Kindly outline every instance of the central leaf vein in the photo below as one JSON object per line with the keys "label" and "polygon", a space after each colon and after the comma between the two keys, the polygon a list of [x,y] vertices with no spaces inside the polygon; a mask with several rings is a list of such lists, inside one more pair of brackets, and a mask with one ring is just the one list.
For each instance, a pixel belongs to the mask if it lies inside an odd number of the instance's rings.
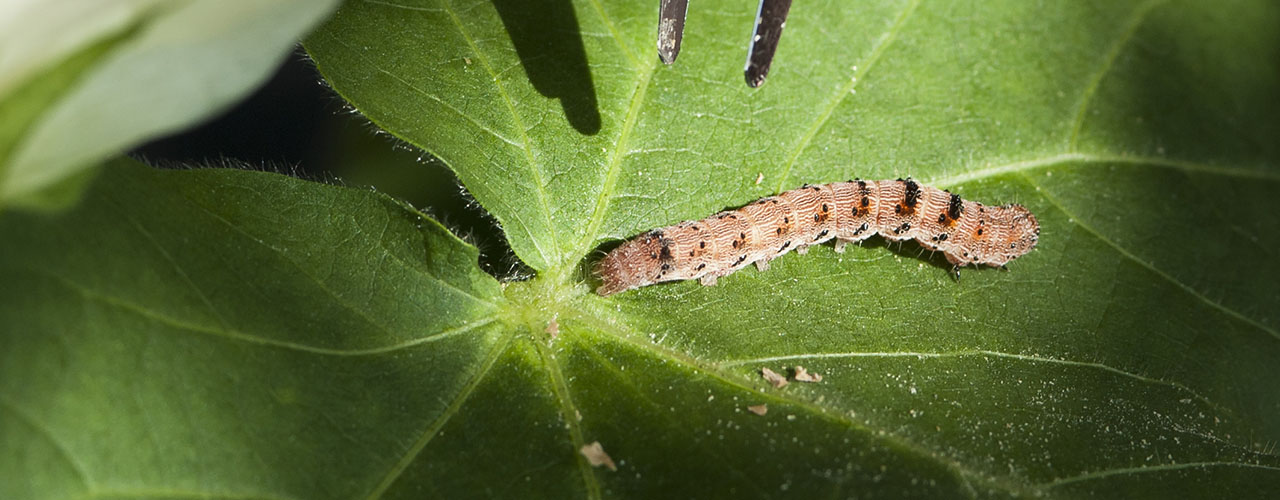
{"label": "central leaf vein", "polygon": [[628,144],[644,103],[649,85],[657,66],[656,62],[651,62],[637,82],[630,103],[625,120],[608,161],[608,165],[605,179],[582,238],[574,250],[573,255],[585,255],[595,241],[609,205],[614,195],[613,191],[623,159],[627,156]]}
{"label": "central leaf vein", "polygon": [[896,39],[898,34],[919,5],[922,0],[912,0],[896,17],[894,23],[879,39],[865,62],[855,66],[855,71],[849,81],[839,88],[836,93],[815,120],[801,137],[788,159],[779,178],[779,184],[774,192],[782,192],[788,187],[789,175],[796,161],[819,131],[823,128],[835,110],[847,95],[851,94],[865,74],[870,71],[885,51]]}
{"label": "central leaf vein", "polygon": [[541,210],[546,227],[546,235],[550,239],[556,255],[548,255],[539,242],[542,236],[533,232],[529,227],[525,229],[530,232],[532,242],[545,263],[552,265],[559,263],[560,247],[556,244],[557,236],[556,229],[552,222],[550,205],[548,201],[541,169],[533,152],[530,138],[513,100],[505,88],[485,53],[481,51],[469,34],[461,20],[448,0],[440,0],[445,10],[470,49],[475,53],[478,61],[486,70],[512,118],[514,125],[520,136],[524,155],[533,179],[535,197]]}
{"label": "central leaf vein", "polygon": [[[540,357],[549,377],[554,394],[561,407],[561,414],[568,430],[573,450],[577,452],[586,444],[583,435],[580,423],[577,417],[580,413],[573,402],[568,385],[560,366],[559,362],[549,347],[536,340],[532,342]],[[601,498],[601,487],[591,466],[580,453],[575,453],[575,459],[589,498],[597,499]]]}

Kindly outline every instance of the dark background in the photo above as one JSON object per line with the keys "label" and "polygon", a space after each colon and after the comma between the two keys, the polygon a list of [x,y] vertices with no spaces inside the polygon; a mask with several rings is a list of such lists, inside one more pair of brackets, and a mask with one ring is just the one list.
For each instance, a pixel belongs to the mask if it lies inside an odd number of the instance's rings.
{"label": "dark background", "polygon": [[529,274],[512,254],[495,222],[466,194],[455,176],[440,160],[377,129],[325,85],[317,70],[299,48],[284,61],[267,83],[231,109],[186,131],[142,145],[131,153],[146,162],[158,166],[208,166],[267,170],[319,182],[372,189],[403,199],[445,224],[449,229],[481,249],[481,265],[488,273],[505,278],[517,278]]}

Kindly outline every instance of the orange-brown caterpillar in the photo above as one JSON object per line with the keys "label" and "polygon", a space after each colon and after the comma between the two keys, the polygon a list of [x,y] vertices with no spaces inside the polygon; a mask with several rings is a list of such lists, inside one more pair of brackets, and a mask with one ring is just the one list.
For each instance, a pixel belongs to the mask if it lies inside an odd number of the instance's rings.
{"label": "orange-brown caterpillar", "polygon": [[853,181],[807,186],[762,199],[735,210],[722,212],[699,221],[688,221],[644,233],[611,251],[595,267],[603,283],[596,291],[603,296],[664,281],[699,279],[703,285],[714,285],[716,280],[754,262],[760,270],[767,270],[769,261],[793,250],[804,254],[809,246],[836,239],[835,251],[842,252],[845,245],[879,234],[892,241],[915,239],[925,248],[942,252],[954,266],[979,265],[1001,266],[1033,249],[1038,241],[1039,225],[1034,215],[1021,205],[988,206],[963,199],[947,191],[920,185],[910,179],[887,181]]}

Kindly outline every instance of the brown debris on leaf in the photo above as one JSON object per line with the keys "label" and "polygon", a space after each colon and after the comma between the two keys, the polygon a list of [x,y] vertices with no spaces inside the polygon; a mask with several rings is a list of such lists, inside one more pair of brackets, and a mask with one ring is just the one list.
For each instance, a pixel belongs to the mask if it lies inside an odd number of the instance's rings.
{"label": "brown debris on leaf", "polygon": [[602,446],[597,440],[592,443],[582,446],[579,451],[588,461],[594,467],[599,467],[603,465],[612,471],[617,471],[617,467],[609,455],[604,451]]}
{"label": "brown debris on leaf", "polygon": [[823,377],[817,373],[810,373],[803,367],[798,365],[794,367],[793,380],[804,382],[810,382],[815,383],[821,381]]}
{"label": "brown debris on leaf", "polygon": [[766,367],[761,367],[761,373],[764,379],[776,388],[781,388],[785,386],[789,383],[786,377],[777,373]]}
{"label": "brown debris on leaf", "polygon": [[549,333],[553,340],[558,336],[559,332],[558,313],[554,315],[548,323],[545,329],[545,333]]}
{"label": "brown debris on leaf", "polygon": [[767,404],[760,404],[758,405],[753,405],[747,406],[748,411],[763,417],[768,411]]}

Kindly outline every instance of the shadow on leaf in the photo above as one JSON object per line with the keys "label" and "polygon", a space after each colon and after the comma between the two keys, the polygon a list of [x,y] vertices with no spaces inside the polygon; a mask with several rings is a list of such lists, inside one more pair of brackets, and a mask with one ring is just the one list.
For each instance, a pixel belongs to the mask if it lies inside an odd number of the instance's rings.
{"label": "shadow on leaf", "polygon": [[493,3],[514,45],[523,67],[534,87],[544,96],[560,100],[567,119],[574,129],[585,135],[593,135],[600,131],[601,118],[584,46],[580,36],[579,25],[572,4],[567,0],[532,3],[509,0],[495,0]]}

